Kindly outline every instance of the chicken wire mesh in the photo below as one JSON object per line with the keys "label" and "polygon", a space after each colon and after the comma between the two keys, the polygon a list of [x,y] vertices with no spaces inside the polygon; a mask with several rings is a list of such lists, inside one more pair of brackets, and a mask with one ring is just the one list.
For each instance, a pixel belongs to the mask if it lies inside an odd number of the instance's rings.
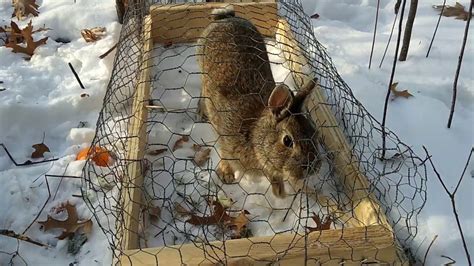
{"label": "chicken wire mesh", "polygon": [[[313,106],[323,105],[330,110],[348,142],[352,156],[350,161],[368,181],[367,194],[375,198],[401,246],[408,247],[417,233],[417,216],[426,201],[426,171],[420,159],[394,133],[387,130],[387,158],[381,161],[382,126],[357,100],[339,75],[324,48],[315,38],[310,21],[298,0],[278,1],[276,13],[285,23],[305,59],[304,64],[296,68],[292,57],[283,51],[289,46],[275,36],[266,10],[244,5],[235,10],[235,18],[227,3],[214,15],[193,9],[203,4],[177,5],[185,10],[180,16],[172,12],[169,1],[131,1],[124,21],[113,70],[97,125],[96,135],[92,145],[105,148],[115,156],[114,163],[102,168],[89,159],[84,169],[83,194],[99,225],[105,233],[116,257],[131,255],[123,244],[131,233],[139,239],[133,249],[143,250],[158,262],[165,249],[144,250],[148,248],[170,247],[182,262],[186,243],[202,249],[202,263],[210,262],[226,264],[229,259],[252,256],[252,246],[269,247],[276,257],[282,259],[293,246],[280,250],[273,247],[272,241],[277,234],[292,233],[296,239],[305,239],[314,231],[348,228],[365,225],[355,211],[362,199],[353,200],[358,193],[347,189],[353,174],[338,170],[345,167],[335,159],[342,150],[332,149],[320,131],[335,126],[312,120],[311,113],[320,111]],[[226,253],[225,247],[214,245],[213,241],[228,241],[248,238],[248,253],[235,255]],[[164,14],[155,21],[151,29],[154,45],[148,53],[145,23],[152,5],[161,6]],[[140,129],[147,133],[142,136],[132,129],[140,116],[134,107],[134,101],[147,108],[147,116]],[[338,258],[321,259],[306,252],[312,245],[304,245],[305,261],[324,263]],[[136,147],[132,142],[143,143],[144,158],[130,158]],[[137,187],[130,174],[137,166],[144,182]],[[139,102],[137,87],[148,85],[151,93]],[[325,101],[318,101],[306,95],[312,89],[321,91]],[[317,80],[317,88],[309,81],[301,82],[299,77],[303,73]],[[124,192],[132,189],[139,191],[139,200]],[[249,22],[237,17],[248,13],[255,15]],[[171,35],[157,35],[160,29],[168,29]],[[376,217],[373,224],[383,223],[384,218]],[[251,237],[269,237],[257,243]],[[145,71],[151,75],[144,79],[139,77]],[[205,30],[202,21],[211,25]],[[177,26],[167,28],[167,22]],[[135,202],[135,211],[129,208]],[[192,42],[182,42],[185,37]]]}

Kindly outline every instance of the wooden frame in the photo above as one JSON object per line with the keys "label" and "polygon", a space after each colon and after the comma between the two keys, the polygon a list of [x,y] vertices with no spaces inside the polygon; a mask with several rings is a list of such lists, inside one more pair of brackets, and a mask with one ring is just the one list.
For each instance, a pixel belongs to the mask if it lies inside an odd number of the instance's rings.
{"label": "wooden frame", "polygon": [[[153,265],[160,263],[167,265],[213,265],[221,259],[232,265],[258,265],[277,261],[283,265],[298,265],[304,262],[305,256],[312,259],[317,258],[318,262],[334,265],[341,263],[358,265],[362,262],[403,265],[408,264],[405,256],[397,244],[393,231],[376,199],[368,191],[368,180],[359,170],[346,139],[335,118],[325,101],[323,91],[318,87],[312,94],[307,106],[311,118],[317,127],[327,149],[334,151],[336,168],[342,178],[341,183],[352,198],[353,206],[353,216],[344,220],[352,226],[343,229],[314,232],[307,235],[288,234],[279,234],[274,236],[211,242],[205,245],[197,243],[166,247],[139,249],[139,220],[142,197],[143,176],[140,162],[144,155],[146,136],[147,102],[150,92],[151,52],[154,43],[168,44],[172,43],[195,42],[204,28],[211,22],[210,15],[213,8],[230,5],[226,3],[156,5],[151,7],[149,16],[144,19],[143,32],[143,56],[139,80],[133,103],[133,117],[129,131],[130,136],[137,136],[130,139],[127,154],[131,162],[128,166],[128,176],[122,188],[123,223],[117,228],[122,250],[119,262],[124,265]],[[307,61],[286,20],[278,16],[277,3],[268,0],[259,2],[232,3],[237,16],[245,17],[254,23],[263,35],[274,38],[281,44],[284,55],[294,73],[294,79],[299,86],[311,78],[303,69]],[[337,211],[337,205],[328,201],[326,206]],[[204,252],[211,250],[212,258]]]}

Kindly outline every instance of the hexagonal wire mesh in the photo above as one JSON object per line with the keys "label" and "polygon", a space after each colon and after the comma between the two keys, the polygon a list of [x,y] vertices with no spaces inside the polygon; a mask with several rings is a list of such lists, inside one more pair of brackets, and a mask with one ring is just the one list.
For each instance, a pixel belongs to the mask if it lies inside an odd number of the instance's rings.
{"label": "hexagonal wire mesh", "polygon": [[[391,132],[387,132],[388,159],[380,160],[382,132],[380,125],[357,100],[339,75],[324,48],[315,38],[309,18],[305,15],[299,0],[287,0],[261,7],[243,4],[234,7],[236,15],[248,18],[252,23],[230,17],[229,8],[217,15],[211,15],[209,7],[190,4],[173,6],[166,2],[131,1],[121,34],[113,71],[97,126],[97,130],[93,145],[105,148],[115,155],[116,161],[107,167],[99,167],[89,160],[84,169],[84,190],[85,198],[118,257],[126,253],[126,249],[144,249],[154,247],[172,247],[179,262],[184,262],[182,251],[188,252],[184,245],[191,243],[201,251],[204,262],[226,262],[234,257],[252,256],[251,248],[257,240],[248,239],[248,253],[235,255],[210,242],[259,237],[259,247],[266,246],[280,260],[292,247],[291,243],[284,250],[275,248],[270,244],[275,235],[289,233],[306,239],[311,232],[329,228],[346,230],[353,227],[382,223],[392,230],[402,246],[407,247],[417,232],[417,216],[426,200],[426,171],[419,158]],[[351,155],[345,160],[339,160],[344,149],[327,141],[336,131],[336,123],[347,141]],[[311,82],[301,81],[301,77],[316,78],[321,98],[306,97],[302,94]],[[374,206],[371,214],[359,214],[366,199],[380,203],[381,212]],[[303,259],[323,262],[328,261],[307,252],[311,245],[304,245]],[[329,109],[335,124],[320,119],[319,113]],[[151,4],[162,6],[151,16],[152,26],[146,27]],[[368,180],[366,187],[360,187],[354,179],[354,172]],[[148,253],[160,263],[160,249]],[[130,235],[137,237],[135,245],[124,245],[124,241],[130,241]],[[136,111],[142,107],[146,112],[144,122]],[[143,177],[142,184],[131,178],[136,173]],[[139,95],[144,86],[150,90],[148,95]],[[288,30],[278,34],[278,28],[283,25]],[[295,59],[294,53],[299,53],[305,60]],[[287,36],[291,36],[293,43],[287,43]],[[139,191],[135,196],[125,191]],[[214,25],[202,33],[207,24]]]}

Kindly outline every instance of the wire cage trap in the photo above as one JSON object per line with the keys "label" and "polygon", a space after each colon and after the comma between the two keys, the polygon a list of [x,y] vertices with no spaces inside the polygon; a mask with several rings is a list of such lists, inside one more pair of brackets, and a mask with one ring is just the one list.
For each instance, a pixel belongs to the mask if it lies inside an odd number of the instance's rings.
{"label": "wire cage trap", "polygon": [[[124,264],[216,265],[225,264],[316,264],[365,263],[408,264],[407,248],[417,232],[417,217],[426,199],[426,171],[419,158],[391,132],[386,130],[388,159],[380,160],[382,132],[380,124],[364,109],[338,74],[324,48],[315,38],[309,19],[304,13],[300,1],[278,1],[172,4],[161,1],[151,3],[131,2],[123,27],[112,74],[92,145],[103,148],[114,154],[116,161],[102,168],[89,159],[85,167],[83,193],[99,224],[107,236],[117,263]],[[256,145],[252,146],[259,155],[240,154],[238,150],[247,144],[235,145],[224,153],[227,136],[214,118],[203,115],[203,105],[214,106],[214,113],[229,119],[242,118],[242,108],[255,115],[248,124],[257,128],[259,115],[270,106],[273,89],[283,84],[296,96],[315,80],[316,84],[295,112],[289,112],[285,119],[301,116],[311,126],[305,140],[312,148],[302,148],[301,139],[291,139],[291,149],[314,152],[317,156],[305,156],[304,176],[296,178],[286,176],[286,167],[293,158],[280,150],[287,141],[285,128],[277,126],[274,131],[263,134],[265,139],[276,134],[272,148]],[[247,86],[238,77],[263,76],[262,67],[272,72],[264,78],[257,92],[245,92],[232,110],[219,110],[220,103],[205,93],[224,75],[231,78],[229,87]],[[259,42],[258,56],[245,64],[235,59],[224,62],[213,62],[206,68],[207,55],[221,52],[222,42],[235,46],[241,39]],[[213,11],[231,8],[237,18],[246,19],[254,30],[254,36],[221,30],[226,34],[214,47],[208,29],[227,20],[216,18],[220,14]],[[231,171],[235,180],[227,181],[223,178],[222,167],[229,160],[250,161]],[[262,169],[246,168],[253,160],[282,171],[277,182]],[[260,98],[262,108],[250,111],[246,100]],[[234,79],[224,69],[230,65],[238,68]],[[238,50],[256,54],[254,47],[242,45]],[[242,124],[236,135],[251,132]],[[249,174],[261,169],[260,175]]]}

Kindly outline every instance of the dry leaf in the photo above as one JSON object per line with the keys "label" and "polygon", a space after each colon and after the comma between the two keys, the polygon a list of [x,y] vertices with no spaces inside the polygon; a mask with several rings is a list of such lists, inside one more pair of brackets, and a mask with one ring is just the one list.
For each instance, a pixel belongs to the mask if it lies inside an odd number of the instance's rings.
{"label": "dry leaf", "polygon": [[217,201],[213,201],[208,204],[213,205],[213,208],[212,215],[208,216],[198,216],[194,214],[190,213],[188,214],[192,217],[185,222],[195,225],[204,225],[223,224],[231,220],[231,217],[225,212],[225,208]]}
{"label": "dry leaf", "polygon": [[161,209],[157,206],[150,206],[148,209],[148,213],[150,217],[156,220],[160,218],[161,216]]}
{"label": "dry leaf", "polygon": [[211,149],[209,148],[205,148],[207,149],[201,149],[195,152],[194,159],[193,159],[195,164],[200,167],[201,167],[209,160]]}
{"label": "dry leaf", "polygon": [[175,210],[178,215],[183,216],[191,215],[191,212],[189,211],[180,204],[179,203],[175,203]]}
{"label": "dry leaf", "polygon": [[179,204],[175,204],[175,209],[177,213],[184,216],[188,215],[192,217],[185,222],[195,225],[217,225],[231,229],[233,232],[231,238],[235,239],[247,236],[246,235],[247,227],[249,220],[246,215],[250,214],[248,211],[244,210],[241,211],[238,216],[234,217],[230,216],[226,211],[228,209],[219,202],[221,201],[210,201],[209,204],[213,206],[210,216],[198,216],[192,213]]}
{"label": "dry leaf", "polygon": [[174,145],[172,150],[173,152],[180,148],[182,148],[183,144],[189,141],[189,136],[183,135],[181,138],[176,141]]}
{"label": "dry leaf", "polygon": [[441,12],[442,9],[442,16],[449,17],[454,17],[458,19],[466,21],[469,17],[469,13],[465,9],[465,7],[461,4],[457,2],[454,6],[445,5],[443,10],[443,5],[434,5],[433,8],[440,12]]}
{"label": "dry leaf", "polygon": [[16,16],[18,20],[22,20],[23,17],[27,17],[30,13],[34,16],[38,16],[39,12],[38,11],[39,6],[36,2],[36,0],[13,0],[13,4],[14,10],[12,17]]}
{"label": "dry leaf", "polygon": [[315,223],[316,223],[316,227],[306,227],[309,231],[310,232],[316,231],[329,230],[333,221],[332,221],[331,217],[327,216],[324,221],[325,222],[322,222],[319,216],[314,213],[312,218]]}
{"label": "dry leaf", "polygon": [[244,235],[246,231],[247,225],[249,223],[249,219],[245,216],[249,214],[249,212],[245,210],[242,210],[237,217],[232,217],[230,221],[226,224],[232,229],[235,230],[233,235],[232,238],[235,239],[241,238]]}
{"label": "dry leaf", "polygon": [[156,156],[161,154],[167,151],[167,150],[165,147],[164,149],[160,149],[148,151],[147,154],[149,155]]}
{"label": "dry leaf", "polygon": [[32,153],[31,158],[37,159],[35,158],[43,158],[45,152],[50,152],[49,148],[43,143],[38,143],[40,144],[34,144],[32,147],[36,150]]}
{"label": "dry leaf", "polygon": [[47,220],[39,222],[38,223],[42,225],[44,230],[46,231],[51,229],[58,228],[64,229],[61,235],[56,238],[62,240],[70,236],[74,235],[75,232],[82,228],[85,234],[92,232],[92,223],[91,219],[80,221],[79,220],[75,206],[67,202],[63,208],[67,211],[67,219],[63,221],[57,220],[48,215]]}
{"label": "dry leaf", "polygon": [[393,98],[402,97],[407,98],[412,97],[414,96],[407,91],[409,90],[405,90],[401,91],[397,90],[398,82],[394,82],[390,87],[390,89],[391,91],[394,96]]}
{"label": "dry leaf", "polygon": [[48,37],[43,38],[37,41],[33,40],[32,34],[38,31],[33,31],[32,21],[30,21],[24,29],[20,30],[14,22],[11,23],[12,27],[12,34],[16,32],[20,31],[20,33],[23,38],[22,42],[26,43],[26,47],[19,45],[18,39],[16,35],[14,34],[13,38],[9,38],[5,46],[13,49],[13,52],[18,53],[23,53],[32,56],[36,48],[41,45],[46,44]]}
{"label": "dry leaf", "polygon": [[81,34],[85,41],[88,42],[94,42],[101,39],[106,33],[106,28],[104,27],[93,27],[95,28],[85,29],[81,30]]}

